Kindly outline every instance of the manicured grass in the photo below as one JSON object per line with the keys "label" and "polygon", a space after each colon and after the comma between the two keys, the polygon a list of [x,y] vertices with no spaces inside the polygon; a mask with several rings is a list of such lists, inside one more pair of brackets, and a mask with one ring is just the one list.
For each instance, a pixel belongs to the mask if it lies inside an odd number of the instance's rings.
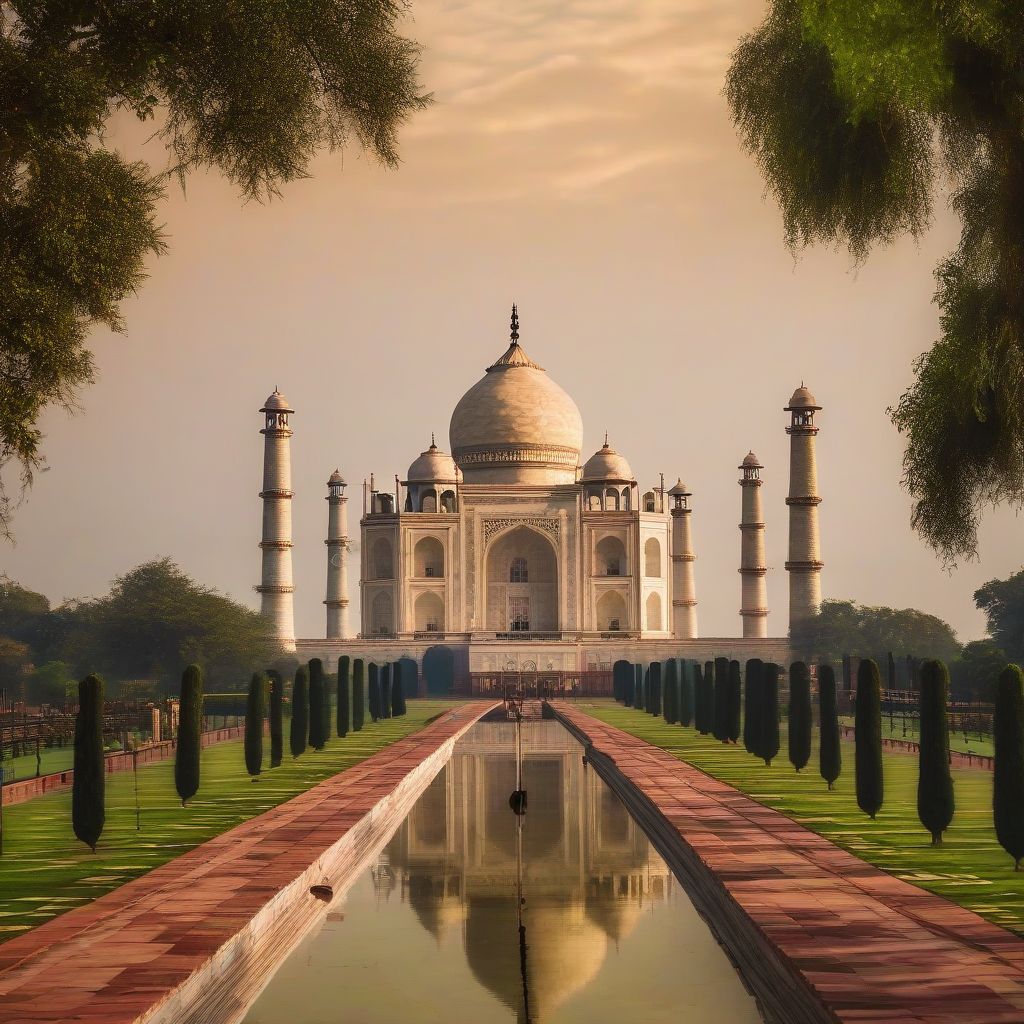
{"label": "manicured grass", "polygon": [[[70,769],[73,765],[73,748],[70,744],[65,747],[41,748],[40,753],[40,770],[38,774],[52,774]],[[1,762],[5,772],[5,782],[18,781],[36,777],[37,773],[37,765],[35,751],[13,758],[7,758]]]}
{"label": "manicured grass", "polygon": [[[136,831],[133,775],[129,772],[107,776],[106,825],[95,856],[74,837],[71,827],[71,793],[52,794],[3,810],[3,854],[0,858],[0,941],[93,899],[331,777],[417,729],[456,703],[442,700],[409,700],[407,716],[364,725],[363,730],[339,740],[335,735],[321,752],[309,749],[294,761],[287,752],[279,769],[265,768],[259,782],[251,782],[245,771],[241,740],[223,743],[203,751],[200,790],[187,808],[182,808],[174,787],[172,760],[140,767],[138,774],[141,829]],[[269,740],[265,738],[264,764],[269,765]]]}
{"label": "manicured grass", "polygon": [[[979,733],[972,731],[966,735],[962,732],[950,732],[950,751],[991,756],[995,753],[991,734],[983,734],[979,739]],[[897,715],[891,718],[883,713],[882,720],[882,737],[890,739],[903,739],[916,742],[920,739],[917,719],[907,719],[905,735],[903,719]],[[854,721],[852,716],[841,716],[840,720],[843,724],[852,726]]]}
{"label": "manicured grass", "polygon": [[784,736],[779,757],[769,769],[739,746],[726,745],[696,733],[695,729],[667,725],[664,720],[610,701],[581,702],[576,706],[589,714],[664,749],[791,818],[886,871],[947,898],[1010,930],[1024,934],[1024,872],[1015,873],[1012,861],[996,840],[992,822],[992,773],[980,770],[954,770],[956,813],[941,847],[932,847],[916,813],[917,757],[894,753],[884,753],[885,801],[876,819],[872,821],[856,806],[853,788],[853,743],[842,743],[843,771],[832,793],[818,774],[817,736],[810,764],[798,775],[787,761]]}

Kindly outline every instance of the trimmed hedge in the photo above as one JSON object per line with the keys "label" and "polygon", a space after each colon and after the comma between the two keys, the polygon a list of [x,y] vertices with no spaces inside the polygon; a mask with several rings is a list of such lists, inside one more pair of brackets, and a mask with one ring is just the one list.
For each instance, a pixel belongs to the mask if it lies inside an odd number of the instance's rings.
{"label": "trimmed hedge", "polygon": [[808,764],[810,758],[812,737],[812,719],[809,669],[804,661],[796,661],[790,666],[788,717],[788,755],[790,762],[798,773]]}
{"label": "trimmed hedge", "polygon": [[278,671],[272,669],[267,672],[269,683],[269,726],[271,750],[270,768],[280,767],[283,757],[283,707],[284,685],[282,677]]}
{"label": "trimmed hedge", "polygon": [[994,716],[994,745],[993,816],[997,840],[1013,859],[1017,872],[1024,857],[1024,731],[1024,676],[1019,666],[1010,663],[1001,673],[997,682]]}
{"label": "trimmed hedge", "polygon": [[855,783],[858,807],[873,819],[883,804],[884,794],[881,727],[880,678],[877,664],[872,659],[861,659],[858,670],[855,717]]}
{"label": "trimmed hedge", "polygon": [[749,753],[757,755],[760,738],[760,707],[763,663],[761,659],[753,658],[746,661],[744,677],[744,708],[743,739],[745,748]]}
{"label": "trimmed hedge", "polygon": [[72,792],[72,822],[74,834],[94,852],[105,825],[105,782],[103,736],[104,685],[99,675],[90,674],[78,684],[79,708],[75,723],[74,746],[74,770]]}
{"label": "trimmed hedge", "polygon": [[663,668],[663,717],[667,724],[675,724],[679,721],[678,710],[678,669],[677,660],[673,658],[665,662]]}
{"label": "trimmed hedge", "polygon": [[831,664],[823,664],[818,666],[820,735],[819,744],[819,767],[821,776],[827,783],[829,790],[833,789],[835,782],[841,774],[841,734],[838,713],[838,707],[835,672]]}
{"label": "trimmed hedge", "polygon": [[246,769],[249,775],[255,779],[260,775],[262,767],[263,751],[263,724],[266,713],[266,699],[267,679],[262,673],[253,673],[249,687],[245,720],[244,737],[244,753]]}
{"label": "trimmed hedge", "polygon": [[734,744],[738,742],[741,730],[741,719],[742,687],[740,663],[736,660],[731,660],[728,666],[727,711],[726,722],[726,738]]}
{"label": "trimmed hedge", "polygon": [[174,767],[175,786],[183,807],[197,793],[200,783],[200,763],[203,716],[203,676],[201,668],[195,664],[191,664],[184,671],[181,682],[179,710],[179,724]]}
{"label": "trimmed hedge", "polygon": [[339,658],[337,675],[336,724],[336,732],[338,737],[345,737],[350,727],[350,696],[351,674],[351,658],[347,655],[343,655]]}
{"label": "trimmed hedge", "polygon": [[715,738],[722,742],[728,742],[729,677],[729,660],[723,657],[714,659],[714,684],[712,732]]}
{"label": "trimmed hedge", "polygon": [[679,718],[680,724],[686,727],[692,726],[694,714],[694,663],[685,659],[678,659],[680,676],[679,683]]}
{"label": "trimmed hedge", "polygon": [[316,750],[321,750],[324,746],[327,738],[324,734],[326,692],[322,661],[318,658],[313,658],[308,662],[309,676],[309,744]]}
{"label": "trimmed hedge", "polygon": [[624,704],[630,703],[633,674],[632,664],[628,661],[621,659],[616,661],[613,666],[613,695],[615,700]]}
{"label": "trimmed hedge", "polygon": [[945,664],[938,660],[930,659],[923,662],[921,673],[919,759],[919,776],[917,796],[918,813],[922,824],[932,837],[932,845],[941,845],[942,834],[952,821],[954,810],[953,782],[949,765],[949,734],[948,711],[949,677]]}
{"label": "trimmed hedge", "polygon": [[370,662],[368,670],[369,681],[368,684],[368,698],[369,710],[372,722],[376,723],[381,716],[380,668],[376,663]]}
{"label": "trimmed hedge", "polygon": [[758,743],[758,756],[764,759],[766,765],[770,767],[772,760],[778,755],[780,743],[778,704],[779,666],[773,663],[766,663],[762,672],[762,695],[759,720],[760,737]]}
{"label": "trimmed hedge", "polygon": [[290,751],[293,758],[301,756],[307,748],[308,722],[309,718],[308,687],[308,668],[304,665],[300,665],[296,670],[292,693],[292,714],[290,728]]}
{"label": "trimmed hedge", "polygon": [[392,669],[391,706],[392,717],[399,717],[405,714],[406,709],[403,682],[403,672],[401,662],[394,662]]}
{"label": "trimmed hedge", "polygon": [[392,663],[387,663],[382,668],[379,677],[380,692],[379,703],[379,714],[381,719],[390,719],[391,717]]}
{"label": "trimmed hedge", "polygon": [[353,731],[359,731],[363,728],[365,711],[364,707],[365,689],[365,664],[363,659],[356,658],[353,663],[352,686],[352,721]]}

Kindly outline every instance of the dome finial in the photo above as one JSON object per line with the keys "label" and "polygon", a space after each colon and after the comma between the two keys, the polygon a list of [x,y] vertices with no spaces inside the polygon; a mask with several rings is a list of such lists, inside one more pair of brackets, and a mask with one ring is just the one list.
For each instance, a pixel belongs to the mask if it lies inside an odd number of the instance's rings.
{"label": "dome finial", "polygon": [[436,447],[435,434],[432,430],[431,437],[431,442],[430,449],[435,451]]}
{"label": "dome finial", "polygon": [[604,447],[607,448],[609,447],[609,443],[608,432],[606,429],[604,439]]}
{"label": "dome finial", "polygon": [[512,304],[512,310],[510,328],[510,335],[512,344],[517,346],[519,339],[519,325],[516,302]]}

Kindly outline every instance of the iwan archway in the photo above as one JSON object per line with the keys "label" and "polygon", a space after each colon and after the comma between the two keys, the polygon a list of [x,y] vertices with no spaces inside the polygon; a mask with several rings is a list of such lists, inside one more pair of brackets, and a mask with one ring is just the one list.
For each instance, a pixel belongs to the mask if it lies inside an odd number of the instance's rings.
{"label": "iwan archway", "polygon": [[519,526],[501,534],[487,550],[485,577],[487,581],[485,619],[488,631],[515,633],[554,632],[559,630],[559,586],[557,554],[551,540],[541,532],[528,526]]}

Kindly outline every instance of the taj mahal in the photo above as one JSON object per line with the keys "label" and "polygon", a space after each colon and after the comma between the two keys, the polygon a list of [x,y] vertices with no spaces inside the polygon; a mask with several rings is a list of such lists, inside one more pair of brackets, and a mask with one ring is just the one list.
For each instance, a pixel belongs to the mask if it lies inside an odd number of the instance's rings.
{"label": "taj mahal", "polygon": [[[346,482],[337,469],[327,482],[325,637],[296,639],[293,610],[290,444],[292,407],[277,389],[264,403],[264,450],[261,609],[283,647],[304,658],[321,657],[329,670],[343,653],[383,663],[408,657],[420,664],[429,651],[443,649],[459,679],[509,671],[564,674],[607,671],[619,657],[639,662],[673,657],[789,660],[788,629],[769,637],[760,460],[750,451],[739,463],[739,559],[740,637],[701,638],[691,492],[682,481],[645,487],[636,480],[627,458],[608,443],[584,460],[582,415],[572,398],[521,346],[517,309],[513,305],[509,344],[455,405],[449,427],[449,454],[433,439],[392,486],[380,486],[373,476],[363,483],[359,554],[359,625],[354,630],[349,615],[349,544]],[[790,623],[816,613],[821,599],[815,415],[822,407],[802,383],[787,404],[790,457],[788,577]]]}

